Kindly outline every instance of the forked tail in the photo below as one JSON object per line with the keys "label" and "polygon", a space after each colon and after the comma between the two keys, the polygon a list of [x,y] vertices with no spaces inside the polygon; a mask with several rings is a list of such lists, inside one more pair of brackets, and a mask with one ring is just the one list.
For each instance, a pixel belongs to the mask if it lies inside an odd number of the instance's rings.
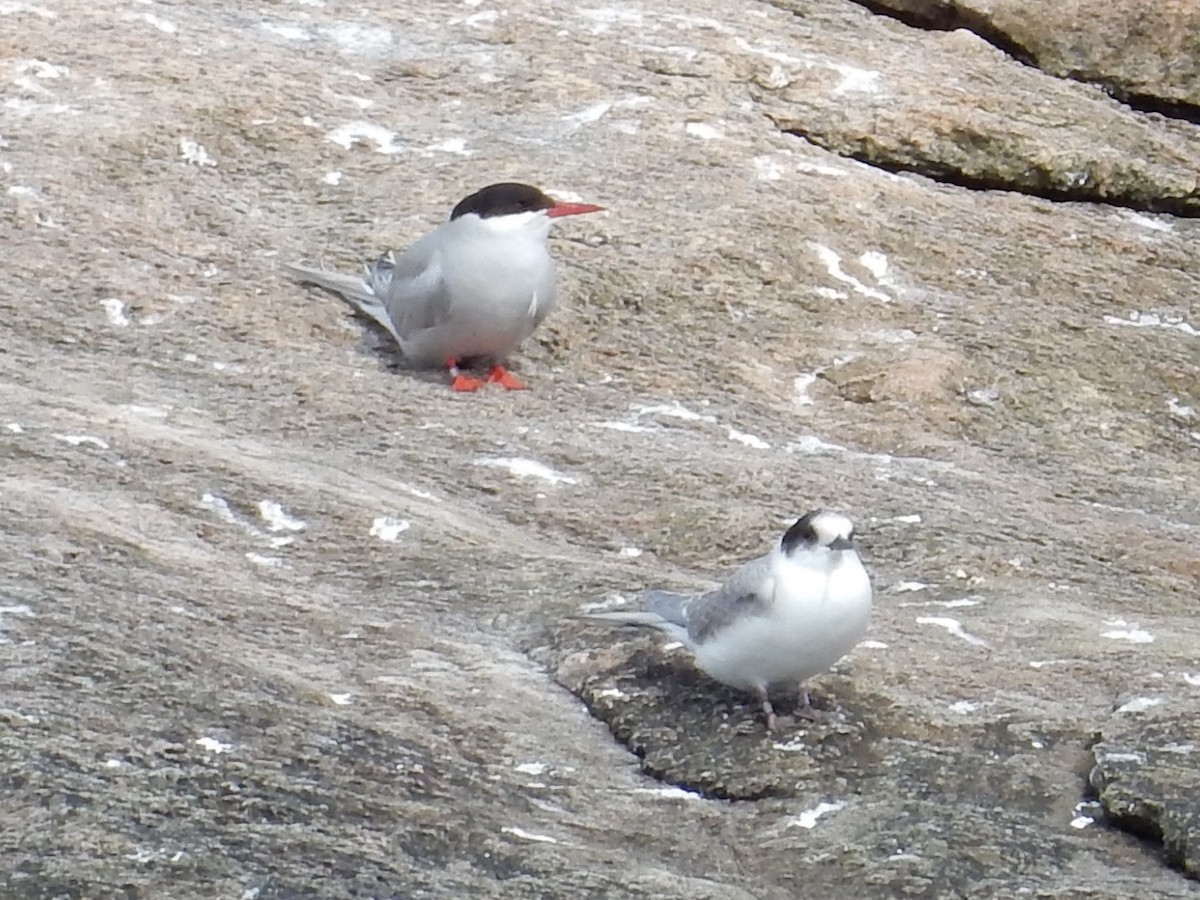
{"label": "forked tail", "polygon": [[690,645],[690,641],[685,624],[672,621],[653,611],[613,611],[581,614],[572,618],[603,622],[609,624],[645,628],[652,628],[668,635],[674,639]]}
{"label": "forked tail", "polygon": [[[383,303],[373,288],[373,284],[378,284],[380,274],[374,270],[367,270],[372,282],[362,278],[314,268],[284,263],[281,269],[300,283],[311,284],[339,295],[358,311],[374,321],[394,338],[403,352],[406,344],[396,330]],[[387,273],[390,281],[390,266]]]}

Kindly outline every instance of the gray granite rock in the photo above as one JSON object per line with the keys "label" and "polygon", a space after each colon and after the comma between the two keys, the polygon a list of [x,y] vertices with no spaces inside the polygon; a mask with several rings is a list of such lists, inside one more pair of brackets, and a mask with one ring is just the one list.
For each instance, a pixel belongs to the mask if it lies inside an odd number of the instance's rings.
{"label": "gray granite rock", "polygon": [[[1048,77],[1042,71],[1021,64],[969,31],[928,32],[906,27],[835,0],[816,4],[802,0],[775,0],[780,7],[796,13],[796,31],[821,48],[820,54],[761,52],[762,62],[752,76],[755,98],[778,128],[836,153],[893,170],[915,172],[944,182],[982,189],[1008,189],[1061,200],[1095,201],[1193,216],[1200,210],[1200,146],[1193,128],[1172,128],[1115,102],[1097,87]],[[829,104],[828,94],[854,98],[854,102]]]}
{"label": "gray granite rock", "polygon": [[1165,860],[1194,879],[1200,874],[1200,776],[1195,761],[1200,742],[1200,723],[1196,701],[1163,705],[1163,697],[1133,697],[1104,725],[1092,750],[1095,763],[1089,780],[1101,803],[1103,813],[1116,825],[1163,846]]}
{"label": "gray granite rock", "polygon": [[1149,108],[1167,108],[1171,113],[1189,116],[1200,102],[1200,11],[1188,3],[1168,3],[1143,6],[1076,0],[1048,5],[1020,0],[870,0],[863,5],[895,15],[916,26],[941,30],[963,28],[976,33],[1016,57],[1050,74],[1098,84],[1121,99]]}

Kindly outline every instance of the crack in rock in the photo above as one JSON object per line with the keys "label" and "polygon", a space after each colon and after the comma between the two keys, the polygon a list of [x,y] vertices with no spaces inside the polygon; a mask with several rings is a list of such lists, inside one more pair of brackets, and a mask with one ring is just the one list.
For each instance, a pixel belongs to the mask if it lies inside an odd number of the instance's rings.
{"label": "crack in rock", "polygon": [[[1098,63],[1077,67],[1066,65],[1048,47],[1038,52],[997,22],[988,10],[975,9],[956,0],[938,0],[934,2],[919,0],[851,0],[873,13],[893,19],[914,28],[931,31],[967,30],[1016,61],[1054,76],[1096,86],[1117,100],[1140,112],[1152,113],[1194,124],[1200,124],[1200,104],[1177,97],[1169,97],[1134,88],[1127,79],[1116,73],[1105,72]],[[1056,29],[1048,23],[1044,29],[1050,33]]]}
{"label": "crack in rock", "polygon": [[1092,748],[1093,765],[1088,780],[1110,824],[1138,838],[1160,846],[1165,862],[1193,879],[1200,879],[1200,776],[1195,759],[1200,750],[1200,702],[1193,701],[1123,714],[1120,709],[1102,730]]}

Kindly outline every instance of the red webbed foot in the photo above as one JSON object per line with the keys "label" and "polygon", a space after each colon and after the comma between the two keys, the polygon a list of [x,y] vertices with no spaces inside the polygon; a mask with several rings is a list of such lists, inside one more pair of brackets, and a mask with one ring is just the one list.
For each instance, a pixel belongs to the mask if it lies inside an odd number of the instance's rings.
{"label": "red webbed foot", "polygon": [[492,367],[487,377],[487,382],[496,383],[508,390],[527,390],[527,385],[511,373],[502,365],[497,365]]}
{"label": "red webbed foot", "polygon": [[451,378],[451,390],[458,392],[473,392],[483,387],[486,382],[482,379],[463,374],[457,364],[457,359],[451,358],[445,362]]}

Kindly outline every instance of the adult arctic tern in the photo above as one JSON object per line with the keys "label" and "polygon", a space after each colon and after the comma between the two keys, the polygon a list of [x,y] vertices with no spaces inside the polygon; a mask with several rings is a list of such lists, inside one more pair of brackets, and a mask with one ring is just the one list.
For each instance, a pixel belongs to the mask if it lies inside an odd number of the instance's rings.
{"label": "adult arctic tern", "polygon": [[810,707],[803,681],[829,668],[857,644],[865,631],[873,597],[870,579],[853,545],[854,526],[845,515],[814,509],[796,521],[770,553],[746,563],[716,590],[692,596],[652,589],[644,596],[645,611],[591,613],[581,618],[659,629],[690,648],[701,670],[730,687],[754,692],[762,704],[768,731],[775,729],[776,717],[767,693],[772,684],[800,684],[805,709]]}
{"label": "adult arctic tern", "polygon": [[[556,306],[555,263],[549,252],[548,235],[553,218],[600,211],[602,206],[557,201],[531,185],[498,182],[467,196],[454,207],[449,220],[399,254],[391,250],[367,268],[365,279],[296,265],[283,266],[296,279],[335,292],[391,333],[409,364],[420,368],[448,367],[455,391],[473,391],[492,381],[508,389],[524,389],[525,385],[504,367],[510,353],[526,339]],[[483,360],[492,364],[486,380],[464,374],[459,366]]]}

